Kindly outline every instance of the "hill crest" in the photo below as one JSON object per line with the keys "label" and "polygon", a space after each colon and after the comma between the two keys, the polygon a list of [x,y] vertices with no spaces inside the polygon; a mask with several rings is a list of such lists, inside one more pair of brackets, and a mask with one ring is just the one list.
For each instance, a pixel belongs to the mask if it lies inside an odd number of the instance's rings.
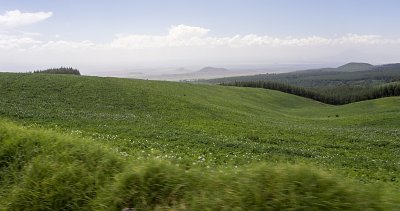
{"label": "hill crest", "polygon": [[349,72],[364,71],[372,70],[375,66],[368,63],[363,63],[351,62],[344,65],[338,67],[335,69],[341,71],[345,72]]}
{"label": "hill crest", "polygon": [[195,72],[198,73],[224,73],[229,72],[229,70],[224,68],[220,68],[208,66],[206,67],[205,67]]}

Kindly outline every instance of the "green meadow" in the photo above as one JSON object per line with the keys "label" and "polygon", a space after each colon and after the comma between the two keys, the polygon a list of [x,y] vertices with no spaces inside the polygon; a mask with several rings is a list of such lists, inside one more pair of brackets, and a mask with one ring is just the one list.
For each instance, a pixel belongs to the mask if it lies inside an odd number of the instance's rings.
{"label": "green meadow", "polygon": [[0,73],[0,210],[120,210],[124,208],[134,208],[138,210],[324,210],[328,209],[347,210],[399,210],[400,200],[400,97],[394,97],[365,101],[339,106],[328,105],[308,99],[276,91],[264,89],[125,79],[64,75]]}

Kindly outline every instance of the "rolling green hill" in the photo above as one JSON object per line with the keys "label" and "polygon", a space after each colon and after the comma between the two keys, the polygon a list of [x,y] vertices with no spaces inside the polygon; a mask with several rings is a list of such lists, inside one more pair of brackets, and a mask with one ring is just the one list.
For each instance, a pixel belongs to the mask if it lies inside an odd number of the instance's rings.
{"label": "rolling green hill", "polygon": [[248,87],[255,87],[276,90],[308,98],[329,104],[341,105],[366,100],[376,99],[384,97],[395,96],[399,96],[399,85],[392,83],[400,81],[400,64],[390,64],[374,66],[367,63],[356,63],[352,62],[335,68],[326,68],[314,69],[276,74],[264,74],[245,76],[219,78],[207,80],[200,80],[196,82],[233,86]]}
{"label": "rolling green hill", "polygon": [[348,72],[365,71],[371,70],[375,67],[373,65],[366,63],[358,63],[352,62],[341,66],[336,69],[339,71]]}
{"label": "rolling green hill", "polygon": [[239,82],[256,81],[272,81],[284,83],[296,86],[311,88],[334,88],[340,86],[353,86],[362,87],[378,85],[398,80],[400,80],[400,63],[373,66],[366,63],[349,63],[336,68],[325,68],[305,70],[278,74],[275,73],[271,74],[264,74],[232,77],[220,78],[205,80],[200,80],[200,82],[205,83],[217,84],[222,83],[229,83],[237,81]]}
{"label": "rolling green hill", "polygon": [[[248,167],[253,165],[266,166],[280,166],[289,164],[315,166],[317,174],[321,170],[352,182],[348,189],[339,189],[346,197],[354,194],[355,208],[374,206],[366,202],[376,203],[370,197],[367,190],[360,192],[361,197],[349,189],[365,187],[357,183],[377,184],[384,186],[399,187],[400,159],[400,98],[396,97],[367,101],[341,106],[331,106],[307,99],[271,90],[166,82],[64,75],[0,73],[0,117],[8,120],[1,124],[0,140],[8,142],[0,146],[1,169],[7,168],[1,176],[2,195],[10,196],[0,201],[0,207],[22,208],[36,205],[40,201],[49,202],[49,207],[56,207],[51,203],[68,190],[44,192],[51,190],[65,178],[77,174],[76,179],[94,174],[95,178],[76,183],[70,181],[72,186],[81,185],[77,196],[67,196],[59,205],[71,202],[73,207],[97,207],[104,203],[116,210],[133,203],[145,209],[153,209],[155,205],[184,209],[192,206],[200,210],[204,206],[220,209],[224,201],[230,201],[239,208],[245,209],[259,198],[265,199],[259,207],[264,209],[273,204],[274,198],[268,198],[264,189],[253,189],[264,183],[263,179],[253,179],[261,183],[254,183],[246,179],[256,175],[264,178],[268,175],[291,175],[269,167]],[[161,175],[179,175],[165,179],[176,184],[187,184],[188,189],[205,186],[195,193],[184,191],[176,197],[168,198],[173,190],[165,190],[167,195],[160,196],[138,195],[141,201],[135,201],[136,194],[148,194],[149,187],[140,187],[137,192],[126,190],[135,178],[146,178],[147,167],[151,169],[153,165],[167,165],[161,168],[173,172]],[[324,209],[331,207],[324,203],[321,208],[311,202],[317,190],[310,190],[310,198],[302,203],[303,195],[289,203],[285,201],[274,207],[302,205]],[[185,170],[192,172],[194,178],[204,173],[206,178],[215,176],[220,183],[214,184],[204,179],[193,179],[201,182],[192,184],[191,180],[182,180]],[[328,194],[316,198],[328,201],[334,194],[322,188],[320,192]],[[342,181],[328,179],[329,187],[343,187]],[[339,208],[348,202],[343,198],[331,200],[339,203],[330,206]],[[221,187],[221,198],[212,195],[212,186]],[[296,178],[273,182],[275,184],[292,187],[290,181]],[[304,175],[307,169],[298,174],[310,183],[316,177]],[[239,171],[238,179],[224,178],[235,170]],[[104,187],[111,193],[118,193],[115,198],[101,191]],[[142,167],[130,172],[128,166],[136,164]],[[108,169],[108,158],[119,164],[112,164],[115,168]],[[162,160],[168,164],[151,164],[155,160]],[[237,184],[244,184],[238,189],[229,190]],[[65,168],[71,172],[53,173]],[[12,121],[26,127],[15,126],[7,121]],[[23,202],[30,198],[34,199],[30,205]],[[284,167],[284,172],[291,172],[292,167]],[[120,175],[121,179],[111,180],[116,175]],[[153,183],[141,179],[147,186]],[[33,197],[44,193],[42,198]],[[30,195],[29,188],[36,192]],[[189,196],[198,196],[197,201]],[[88,201],[78,201],[82,197]],[[31,154],[37,152],[38,158]],[[26,161],[30,156],[35,159]],[[254,191],[254,195],[245,195]]]}

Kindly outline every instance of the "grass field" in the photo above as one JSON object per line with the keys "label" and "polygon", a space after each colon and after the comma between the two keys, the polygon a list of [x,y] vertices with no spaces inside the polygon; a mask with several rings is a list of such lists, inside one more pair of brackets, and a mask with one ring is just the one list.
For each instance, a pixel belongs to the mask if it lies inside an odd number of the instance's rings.
{"label": "grass field", "polygon": [[[126,206],[144,209],[194,209],[201,210],[207,207],[215,210],[240,208],[245,210],[297,208],[301,210],[334,208],[339,209],[397,209],[391,199],[399,196],[400,152],[400,98],[396,97],[367,101],[341,106],[332,106],[272,90],[166,82],[62,75],[0,73],[0,115],[3,119],[0,130],[1,145],[0,150],[1,173],[0,210],[40,209],[90,209],[119,210]],[[76,191],[76,195],[67,194]]]}

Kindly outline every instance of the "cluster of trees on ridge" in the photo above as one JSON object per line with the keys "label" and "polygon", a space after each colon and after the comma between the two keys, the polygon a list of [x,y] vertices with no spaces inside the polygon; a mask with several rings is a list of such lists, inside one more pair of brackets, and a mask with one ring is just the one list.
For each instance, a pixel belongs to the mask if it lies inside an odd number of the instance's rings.
{"label": "cluster of trees on ridge", "polygon": [[62,67],[58,68],[52,68],[44,70],[37,70],[32,73],[39,73],[56,74],[68,74],[77,75],[81,75],[79,71],[80,70],[75,69],[71,67]]}
{"label": "cluster of trees on ridge", "polygon": [[396,82],[385,84],[380,86],[372,87],[363,87],[345,86],[325,89],[321,88],[316,89],[300,87],[278,82],[272,81],[237,81],[229,83],[221,83],[221,85],[230,86],[249,87],[269,89],[280,91],[291,94],[316,100],[325,103],[335,105],[339,105],[366,100],[375,99],[385,97],[396,96],[400,96],[400,82]]}

